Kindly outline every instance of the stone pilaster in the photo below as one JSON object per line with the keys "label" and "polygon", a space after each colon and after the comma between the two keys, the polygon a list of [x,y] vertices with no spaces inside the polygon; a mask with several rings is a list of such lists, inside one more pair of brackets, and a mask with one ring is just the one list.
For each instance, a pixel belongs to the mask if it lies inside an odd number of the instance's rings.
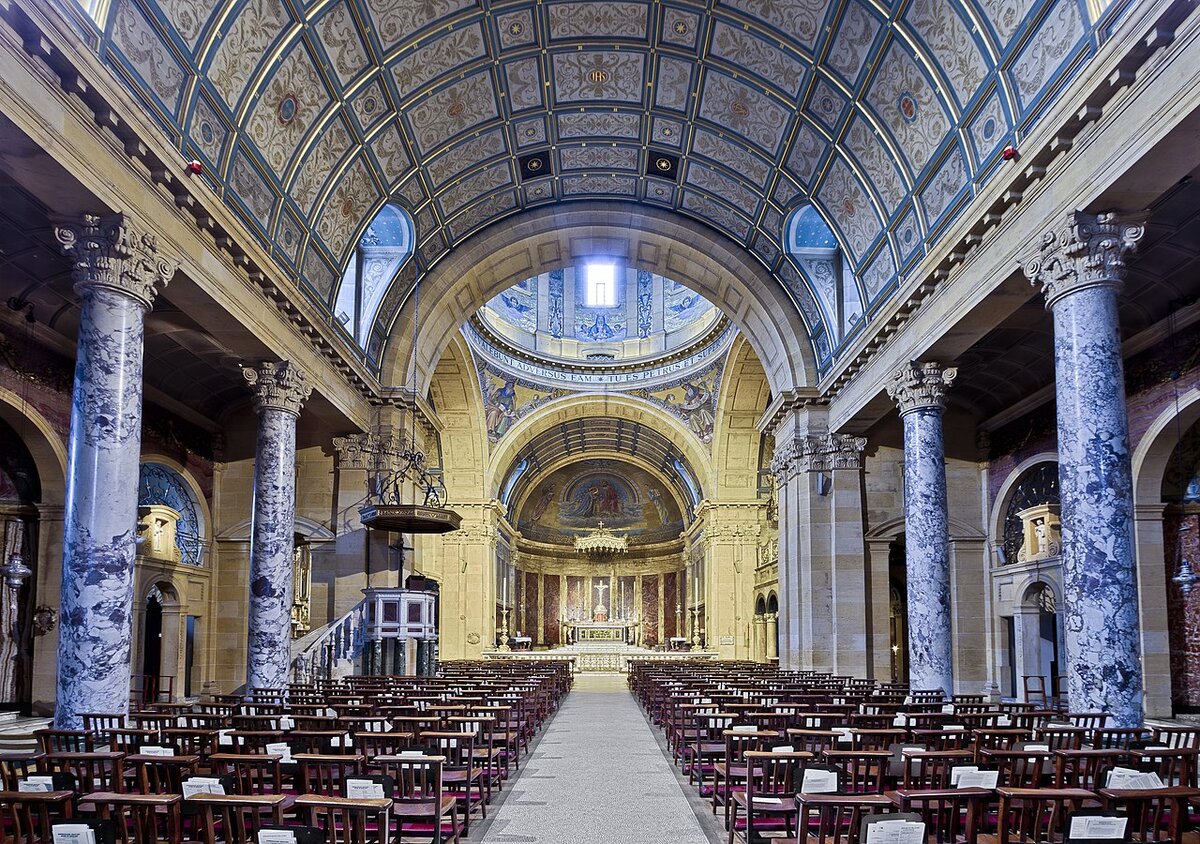
{"label": "stone pilaster", "polygon": [[1142,223],[1125,221],[1110,213],[1095,215],[1072,212],[1054,229],[1043,235],[1040,252],[1024,266],[1027,278],[1042,289],[1054,318],[1055,362],[1063,556],[1066,666],[1070,704],[1075,711],[1110,711],[1117,727],[1141,726],[1143,716],[1143,674],[1140,656],[1138,594],[1133,549],[1133,505],[1130,449],[1117,304],[1126,271],[1125,258],[1145,233]]}
{"label": "stone pilaster", "polygon": [[778,633],[778,613],[767,613],[765,619],[766,657],[768,662],[776,661],[778,657],[777,637]]}
{"label": "stone pilaster", "polygon": [[290,619],[293,585],[293,561],[295,518],[296,424],[303,404],[311,394],[312,386],[305,373],[289,362],[283,361],[242,370],[246,380],[254,391],[259,420],[255,462],[248,616],[247,690],[259,688],[283,689],[289,680],[291,632]]}
{"label": "stone pilaster", "polygon": [[948,696],[953,694],[953,652],[946,473],[942,421],[946,392],[958,371],[930,362],[910,362],[895,372],[886,390],[899,406],[904,429],[904,489],[910,684],[913,689],[942,690]]}
{"label": "stone pilaster", "polygon": [[142,414],[144,319],[156,295],[174,274],[176,264],[159,253],[155,235],[138,228],[122,214],[106,218],[85,214],[78,220],[57,225],[54,232],[65,253],[72,259],[74,287],[81,300],[81,308],[69,440],[61,590],[55,727],[79,730],[84,712],[127,712],[131,674],[131,622]]}

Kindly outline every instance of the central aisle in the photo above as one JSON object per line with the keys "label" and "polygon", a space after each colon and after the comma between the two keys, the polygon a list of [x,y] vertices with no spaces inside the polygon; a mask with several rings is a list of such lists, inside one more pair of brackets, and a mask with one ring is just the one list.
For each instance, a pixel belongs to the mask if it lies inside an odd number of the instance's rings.
{"label": "central aisle", "polygon": [[490,844],[565,844],[709,844],[671,766],[626,685],[624,674],[581,674],[526,764],[481,840]]}

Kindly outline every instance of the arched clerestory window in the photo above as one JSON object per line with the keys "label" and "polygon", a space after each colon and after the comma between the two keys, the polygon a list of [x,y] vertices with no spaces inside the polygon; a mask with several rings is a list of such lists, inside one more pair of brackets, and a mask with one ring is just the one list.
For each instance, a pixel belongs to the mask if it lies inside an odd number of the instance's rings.
{"label": "arched clerestory window", "polygon": [[406,212],[394,205],[385,205],[367,227],[347,265],[339,287],[334,309],[334,320],[349,334],[360,349],[366,349],[371,327],[387,290],[397,273],[414,252],[414,229],[411,219]]}
{"label": "arched clerestory window", "polygon": [[826,324],[832,327],[831,346],[835,348],[863,321],[863,300],[858,284],[835,235],[825,220],[812,205],[802,205],[791,214],[785,232],[785,251],[809,281],[824,315]]}

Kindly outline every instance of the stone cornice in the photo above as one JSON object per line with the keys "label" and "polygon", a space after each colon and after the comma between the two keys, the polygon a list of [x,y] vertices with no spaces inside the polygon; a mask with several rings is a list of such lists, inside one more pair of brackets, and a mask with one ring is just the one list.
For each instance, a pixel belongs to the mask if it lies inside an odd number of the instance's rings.
{"label": "stone cornice", "polygon": [[257,368],[244,367],[242,371],[246,382],[254,390],[256,411],[261,413],[266,410],[278,410],[298,416],[305,402],[312,392],[312,383],[304,372],[289,361],[264,362]]}
{"label": "stone cornice", "polygon": [[1093,215],[1077,210],[1067,213],[1059,225],[1043,234],[1038,254],[1024,263],[1023,270],[1030,282],[1044,292],[1048,309],[1062,297],[1081,290],[1104,286],[1119,291],[1123,285],[1126,272],[1125,255],[1134,249],[1145,233],[1144,219],[1138,218],[1122,218],[1112,211]]}
{"label": "stone cornice", "polygon": [[957,368],[944,368],[940,363],[911,361],[894,372],[891,380],[886,386],[887,393],[897,404],[902,415],[918,410],[929,409],[940,411],[944,410],[947,390],[957,375]]}
{"label": "stone cornice", "polygon": [[157,235],[132,222],[124,213],[105,217],[84,213],[78,219],[55,221],[54,233],[65,254],[72,259],[72,274],[75,291],[82,296],[92,288],[107,288],[136,299],[149,311],[159,291],[167,285],[178,267],[178,262],[159,253]]}
{"label": "stone cornice", "polygon": [[815,388],[797,388],[775,396],[756,423],[756,429],[761,434],[775,435],[789,413],[806,408],[824,407],[827,403]]}

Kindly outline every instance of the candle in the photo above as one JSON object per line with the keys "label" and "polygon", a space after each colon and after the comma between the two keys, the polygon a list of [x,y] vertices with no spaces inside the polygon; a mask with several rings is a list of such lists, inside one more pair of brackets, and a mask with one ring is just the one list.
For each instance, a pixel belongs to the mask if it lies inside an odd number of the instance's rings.
{"label": "candle", "polygon": [[503,592],[502,603],[507,606],[508,596],[508,577],[506,571],[503,580]]}

